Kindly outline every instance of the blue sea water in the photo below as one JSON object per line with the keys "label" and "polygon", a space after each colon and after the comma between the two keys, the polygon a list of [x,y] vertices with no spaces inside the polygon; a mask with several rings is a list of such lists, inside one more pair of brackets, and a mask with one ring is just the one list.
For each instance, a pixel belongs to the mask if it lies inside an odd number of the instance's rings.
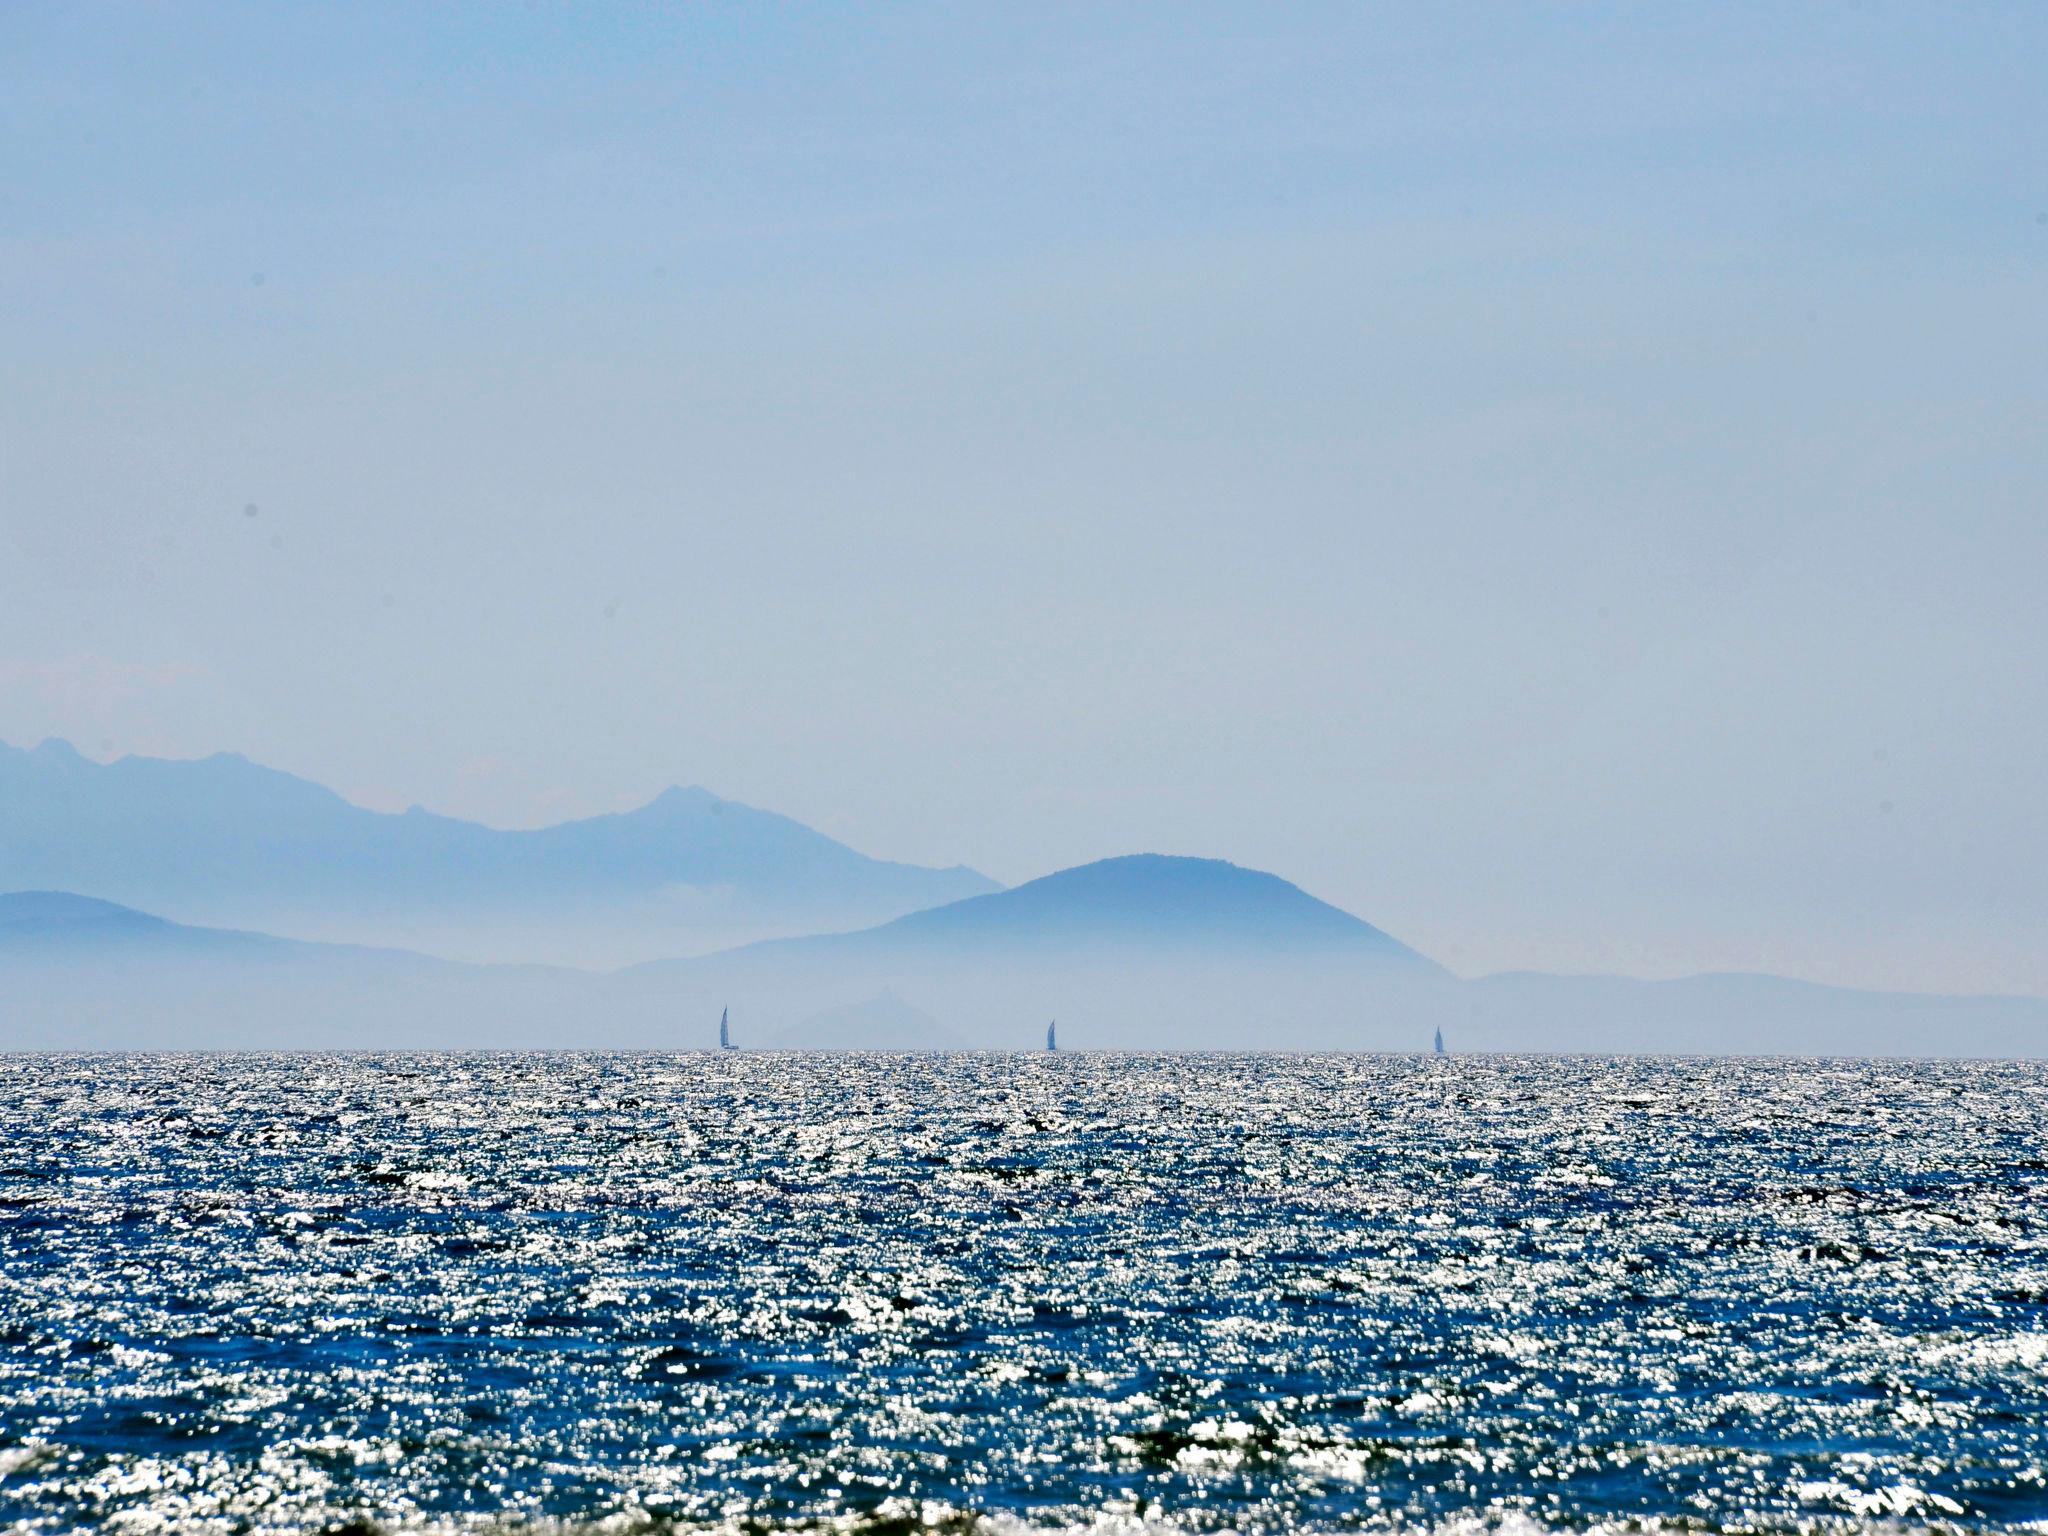
{"label": "blue sea water", "polygon": [[1338,1528],[1804,1530],[1879,1526],[2048,1531],[2048,1067],[2025,1064],[1057,1054],[878,1057],[716,1054],[0,1057],[0,1520],[27,1530],[447,1529],[504,1526],[1326,1530]]}

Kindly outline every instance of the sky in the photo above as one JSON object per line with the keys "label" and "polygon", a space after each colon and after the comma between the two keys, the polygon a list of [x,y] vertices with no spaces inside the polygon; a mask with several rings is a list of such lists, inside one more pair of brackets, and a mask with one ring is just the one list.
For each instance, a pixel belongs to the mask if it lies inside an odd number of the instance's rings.
{"label": "sky", "polygon": [[679,782],[789,814],[877,856],[976,867],[1006,882],[1130,850],[1216,855],[1283,874],[1468,974],[1515,967],[1656,975],[1747,968],[1881,987],[2048,993],[2048,91],[2048,9],[2034,4],[1741,6],[274,6],[225,4],[0,8],[0,741],[66,736],[90,755],[244,753],[388,810],[415,804],[514,827],[632,806]]}

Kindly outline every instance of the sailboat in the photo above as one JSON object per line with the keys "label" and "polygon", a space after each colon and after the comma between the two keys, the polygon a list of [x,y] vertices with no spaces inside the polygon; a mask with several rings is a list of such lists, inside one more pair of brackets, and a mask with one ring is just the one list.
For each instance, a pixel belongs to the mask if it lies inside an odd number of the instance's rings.
{"label": "sailboat", "polygon": [[729,1009],[722,1009],[719,1030],[719,1045],[721,1049],[729,1050],[734,1048],[729,1035]]}
{"label": "sailboat", "polygon": [[1442,1030],[1439,1026],[1435,1031],[1433,1052],[1437,1055],[1442,1055],[1446,1053]]}
{"label": "sailboat", "polygon": [[1056,1040],[1056,1020],[1048,1024],[1045,1049],[1049,1052],[1056,1052],[1058,1048]]}

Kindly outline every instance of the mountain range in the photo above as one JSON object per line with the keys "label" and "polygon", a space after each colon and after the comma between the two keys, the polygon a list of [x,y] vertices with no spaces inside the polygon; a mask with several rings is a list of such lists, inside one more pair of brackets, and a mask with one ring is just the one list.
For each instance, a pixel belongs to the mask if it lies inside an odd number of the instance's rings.
{"label": "mountain range", "polygon": [[[2029,1056],[2048,1053],[2048,1000],[1877,994],[1764,976],[1701,976],[1665,981],[1513,974],[1462,981],[1391,935],[1273,875],[1216,860],[1145,854],[1105,859],[1005,889],[968,869],[935,870],[871,860],[794,822],[695,790],[670,790],[636,812],[511,833],[421,812],[371,813],[318,786],[230,755],[183,763],[130,757],[102,766],[53,741],[29,752],[0,747],[0,891],[0,983],[0,1048],[684,1048],[709,1045],[728,1006],[739,1044],[764,1048],[1032,1048],[1057,1018],[1065,1045],[1083,1048],[1417,1050],[1440,1028],[1458,1050]],[[613,935],[610,967],[587,968],[466,954],[434,941],[452,933],[473,948],[517,944],[508,917],[557,933],[584,925]],[[769,938],[687,955],[706,936],[806,923],[839,931]]]}
{"label": "mountain range", "polygon": [[503,830],[419,810],[390,815],[358,807],[327,788],[229,753],[190,762],[129,756],[103,765],[54,739],[28,751],[0,744],[0,890],[47,889],[92,895],[190,923],[264,930],[303,938],[401,944],[473,961],[536,960],[602,966],[718,948],[763,936],[855,928],[999,888],[968,868],[935,869],[871,859],[793,820],[691,788],[670,788],[637,810],[529,830]]}
{"label": "mountain range", "polygon": [[815,1012],[889,988],[976,1043],[1029,1040],[1052,1018],[1101,1020],[1119,1045],[1161,1049],[1244,1045],[1284,1016],[1290,1038],[1303,1044],[1355,1040],[1357,998],[1455,984],[1440,967],[1376,928],[1275,876],[1216,860],[1136,854],[1104,860],[852,933],[758,943],[708,956],[642,964],[610,978],[612,995],[640,1006],[654,1000],[676,1017],[687,1017],[744,997],[750,1020],[765,1035],[796,1028]]}
{"label": "mountain range", "polygon": [[714,955],[598,973],[543,966],[472,965],[387,949],[312,943],[175,924],[104,901],[45,891],[0,896],[0,1049],[700,1048],[714,1043],[720,1011],[731,1005],[738,1044],[769,1049],[1031,1049],[1055,1017],[1067,1047],[1139,1050],[1419,1050],[1441,1028],[1457,1049],[1610,1053],[2035,1056],[2048,1054],[2048,1000],[1868,993],[1762,976],[1701,976],[1668,982],[1517,974],[1463,982],[1384,934],[1271,876],[1215,861],[1142,856],[1104,861],[857,933],[757,944]]}

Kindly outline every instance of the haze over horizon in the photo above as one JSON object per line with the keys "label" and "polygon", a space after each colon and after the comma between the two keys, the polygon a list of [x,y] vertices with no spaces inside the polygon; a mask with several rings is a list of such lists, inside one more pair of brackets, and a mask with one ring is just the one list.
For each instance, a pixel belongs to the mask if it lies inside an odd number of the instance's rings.
{"label": "haze over horizon", "polygon": [[2031,7],[1414,14],[1136,6],[1103,13],[675,9],[574,16],[467,5],[288,11],[234,4],[202,10],[13,9],[0,17],[0,285],[15,366],[0,376],[0,742],[69,738],[86,756],[243,754],[366,804],[526,828],[641,805],[676,783],[782,813],[876,858],[974,868],[1006,883],[1138,849],[1212,856],[1278,874],[1454,968],[1667,974],[1739,968],[1870,987],[2048,995],[2048,629],[2037,616],[2048,557],[2048,121],[2037,78],[2048,14]]}

